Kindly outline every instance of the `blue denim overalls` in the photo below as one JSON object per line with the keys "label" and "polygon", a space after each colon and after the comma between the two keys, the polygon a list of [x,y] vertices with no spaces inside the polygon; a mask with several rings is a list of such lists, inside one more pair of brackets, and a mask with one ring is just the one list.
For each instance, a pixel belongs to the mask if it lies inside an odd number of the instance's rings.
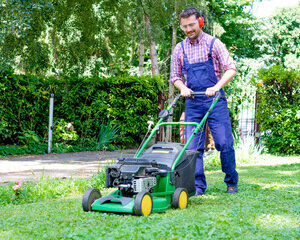
{"label": "blue denim overalls", "polygon": [[[224,181],[228,186],[236,186],[238,182],[238,174],[235,169],[236,165],[235,160],[235,152],[233,146],[233,138],[227,103],[223,89],[220,90],[221,98],[215,106],[208,118],[208,124],[215,142],[216,149],[221,152],[220,156],[221,160],[222,170],[226,175]],[[194,91],[206,91],[206,89],[215,85],[218,81],[214,71],[212,56],[211,54],[213,45],[216,38],[213,38],[211,42],[210,48],[208,56],[208,61],[191,64],[189,63],[183,47],[183,42],[181,42],[184,57],[183,60],[183,67],[182,71],[186,76],[187,86]],[[203,158],[205,134],[205,130],[200,130],[188,147],[191,150],[198,150],[200,153],[196,161],[195,180],[196,190],[198,194],[204,194],[207,187],[204,171]],[[199,96],[194,98],[186,98],[185,121],[188,122],[200,122],[201,120],[208,110],[212,103],[214,97]],[[193,130],[194,126],[186,126],[186,139],[188,139]]]}

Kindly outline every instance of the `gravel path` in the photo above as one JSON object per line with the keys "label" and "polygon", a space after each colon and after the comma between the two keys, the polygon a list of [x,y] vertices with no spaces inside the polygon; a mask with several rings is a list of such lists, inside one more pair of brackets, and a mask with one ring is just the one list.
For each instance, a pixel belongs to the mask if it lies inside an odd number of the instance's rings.
{"label": "gravel path", "polygon": [[0,184],[17,181],[34,180],[43,175],[46,176],[63,178],[76,177],[90,177],[91,175],[107,165],[117,160],[117,158],[121,156],[126,157],[133,156],[136,150],[123,150],[125,151],[103,152],[83,152],[69,153],[55,154],[33,155],[27,155],[6,157],[0,159]]}

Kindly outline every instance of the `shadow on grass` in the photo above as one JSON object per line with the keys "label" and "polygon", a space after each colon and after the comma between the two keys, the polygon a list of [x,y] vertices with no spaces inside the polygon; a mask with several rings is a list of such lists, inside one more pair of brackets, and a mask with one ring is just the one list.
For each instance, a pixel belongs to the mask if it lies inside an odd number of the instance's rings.
{"label": "shadow on grass", "polygon": [[295,199],[299,198],[300,186],[299,182],[300,176],[300,163],[296,163],[292,164],[287,164],[271,166],[246,166],[237,168],[239,175],[239,181],[238,185],[240,193],[231,195],[226,193],[226,184],[223,182],[225,174],[220,171],[206,171],[208,188],[207,188],[205,197],[210,197],[215,199],[232,198],[244,199],[255,198],[271,198],[276,197],[283,200],[290,199]]}

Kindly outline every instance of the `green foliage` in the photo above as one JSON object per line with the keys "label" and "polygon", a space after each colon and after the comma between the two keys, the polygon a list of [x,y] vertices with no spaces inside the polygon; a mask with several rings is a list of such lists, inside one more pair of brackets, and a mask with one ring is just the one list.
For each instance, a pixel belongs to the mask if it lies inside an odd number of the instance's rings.
{"label": "green foliage", "polygon": [[118,126],[113,126],[109,123],[105,123],[101,124],[97,140],[96,147],[97,150],[101,150],[105,147],[109,145],[111,143],[116,139],[118,138],[118,134],[119,128]]}
{"label": "green foliage", "polygon": [[249,10],[254,1],[252,0],[242,0],[238,1],[226,0],[209,0],[209,9],[212,13],[215,21],[216,21],[222,26],[225,31],[220,38],[231,52],[235,54],[236,57],[241,58],[254,58],[260,55],[259,49],[257,43],[259,42],[255,39],[251,39],[255,36],[256,27],[259,26],[258,23],[251,14],[251,13],[246,10],[247,6]]}
{"label": "green foliage", "polygon": [[264,147],[259,145],[255,144],[255,138],[251,136],[248,136],[241,140],[235,145],[236,159],[237,165],[250,163],[254,164],[253,163],[259,162],[262,156],[263,150],[264,152]]}
{"label": "green foliage", "polygon": [[[236,160],[236,164],[237,166],[241,166],[247,164],[253,164],[259,162],[263,156],[264,147],[259,145],[257,145],[256,146],[254,137],[249,136],[245,138],[242,140],[240,140],[238,135],[234,136],[234,140],[235,144],[234,144]],[[206,169],[218,169],[221,167],[220,156],[220,152],[216,150],[211,151],[205,152],[204,158],[205,166]]]}
{"label": "green foliage", "polygon": [[238,118],[240,113],[241,107],[246,108],[254,108],[255,95],[256,91],[256,87],[251,83],[251,79],[257,78],[257,73],[258,69],[264,67],[263,61],[260,59],[256,59],[244,58],[237,61],[237,74],[229,84],[224,87],[226,94],[231,121],[233,131],[237,131],[239,122],[238,123]]}
{"label": "green foliage", "polygon": [[23,134],[19,136],[18,137],[19,140],[21,144],[26,145],[36,144],[40,143],[40,140],[37,134],[33,131],[29,130],[25,130]]}
{"label": "green foliage", "polygon": [[220,152],[215,150],[213,150],[204,153],[204,161],[205,169],[219,169],[220,165],[221,167],[220,156]]}
{"label": "green foliage", "polygon": [[58,119],[54,128],[55,135],[54,136],[54,142],[56,142],[71,143],[79,139],[79,137],[77,133],[73,128],[73,127],[72,123],[68,123],[63,119]]}
{"label": "green foliage", "polygon": [[101,129],[101,124],[111,122],[111,131],[107,134],[113,134],[118,127],[120,136],[116,142],[124,146],[136,143],[145,132],[147,128],[147,122],[149,119],[154,120],[157,113],[157,95],[163,88],[163,83],[159,78],[141,77],[105,78],[101,79],[97,78],[73,78],[59,79],[51,78],[47,79],[40,77],[25,75],[14,75],[10,69],[4,68],[0,71],[0,131],[4,134],[0,136],[0,143],[7,144],[29,145],[41,143],[46,143],[48,132],[48,114],[50,93],[54,93],[54,144],[61,144],[60,147],[65,145],[90,146],[92,143],[95,150],[98,135]]}
{"label": "green foliage", "polygon": [[58,198],[66,197],[78,194],[83,192],[89,188],[94,188],[103,189],[105,182],[105,171],[102,171],[96,174],[95,174],[89,179],[74,178],[66,179],[52,178],[43,176],[37,179],[37,182],[27,182],[21,183],[21,189],[17,189],[17,191],[13,189],[14,184],[10,183],[6,186],[0,186],[0,201],[1,205],[12,204],[17,204],[28,203]]}
{"label": "green foliage", "polygon": [[300,33],[299,29],[300,25],[300,4],[296,7],[286,8],[280,9],[272,16],[268,19],[262,20],[260,26],[257,30],[255,35],[254,40],[257,41],[260,48],[259,50],[264,58],[265,62],[269,65],[274,63],[283,65],[288,68],[299,69],[300,65]]}
{"label": "green foliage", "polygon": [[[56,76],[60,77],[71,76],[98,76],[102,77],[117,76],[127,74],[138,67],[138,47],[140,40],[144,40],[147,50],[151,40],[145,26],[144,15],[148,16],[151,24],[150,32],[157,45],[160,70],[168,77],[171,50],[172,25],[175,20],[174,16],[175,2],[177,6],[177,13],[190,6],[196,6],[205,15],[206,23],[204,30],[209,33],[215,33],[214,25],[217,23],[222,26],[225,32],[222,40],[238,55],[250,55],[255,52],[255,41],[247,41],[253,35],[251,26],[254,22],[244,20],[251,15],[243,11],[245,7],[251,5],[253,1],[247,0],[240,1],[222,0],[193,0],[179,1],[167,0],[163,1],[157,0],[150,1],[146,0],[121,0],[117,1],[105,0],[88,1],[82,0],[73,1],[49,0],[34,0],[30,1],[8,0],[2,0],[0,6],[0,52],[0,65],[11,65],[19,72]],[[178,41],[185,37],[179,26],[178,22],[175,22],[178,32]],[[146,63],[149,58],[149,51],[145,51],[145,67],[148,67]]]}
{"label": "green foliage", "polygon": [[259,72],[259,78],[262,82],[262,86],[258,87],[259,101],[257,117],[258,122],[261,124],[261,130],[270,132],[263,137],[265,145],[271,153],[284,154],[299,154],[300,150],[299,146],[300,142],[300,108],[299,110],[300,102],[300,95],[299,91],[300,81],[300,71],[288,70],[276,65],[267,69],[261,69]]}
{"label": "green foliage", "polygon": [[37,74],[46,74],[63,76],[82,75],[85,70],[90,58],[94,55],[98,54],[104,48],[100,28],[101,24],[95,15],[93,5],[98,1],[57,1],[43,0],[39,1],[35,0],[31,1],[5,0],[0,3],[0,48],[2,53],[0,57],[0,65],[11,64],[16,70]]}

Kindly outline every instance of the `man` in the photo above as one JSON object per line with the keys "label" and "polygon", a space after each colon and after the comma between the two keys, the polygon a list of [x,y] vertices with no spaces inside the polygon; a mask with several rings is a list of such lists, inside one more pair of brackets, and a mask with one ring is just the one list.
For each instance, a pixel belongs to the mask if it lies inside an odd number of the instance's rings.
{"label": "man", "polygon": [[[180,15],[180,27],[188,37],[176,46],[172,58],[172,66],[170,82],[178,89],[183,97],[186,97],[185,122],[200,122],[212,103],[214,96],[219,90],[221,97],[208,118],[208,123],[215,142],[216,149],[221,152],[220,154],[222,170],[225,174],[224,182],[227,184],[227,193],[238,193],[238,174],[236,170],[235,153],[233,146],[233,139],[228,109],[224,91],[222,89],[225,85],[229,83],[236,73],[235,63],[229,54],[224,44],[219,40],[203,32],[204,20],[196,8],[186,8]],[[195,176],[196,196],[204,194],[207,187],[203,163],[203,155],[204,149],[205,131],[199,131],[187,149],[196,150],[200,152],[196,162]],[[206,96],[191,97],[192,91],[201,91],[205,92]],[[193,126],[186,126],[186,140],[192,134]],[[186,82],[182,77],[182,72],[185,76]],[[223,68],[224,74],[221,76]]]}

